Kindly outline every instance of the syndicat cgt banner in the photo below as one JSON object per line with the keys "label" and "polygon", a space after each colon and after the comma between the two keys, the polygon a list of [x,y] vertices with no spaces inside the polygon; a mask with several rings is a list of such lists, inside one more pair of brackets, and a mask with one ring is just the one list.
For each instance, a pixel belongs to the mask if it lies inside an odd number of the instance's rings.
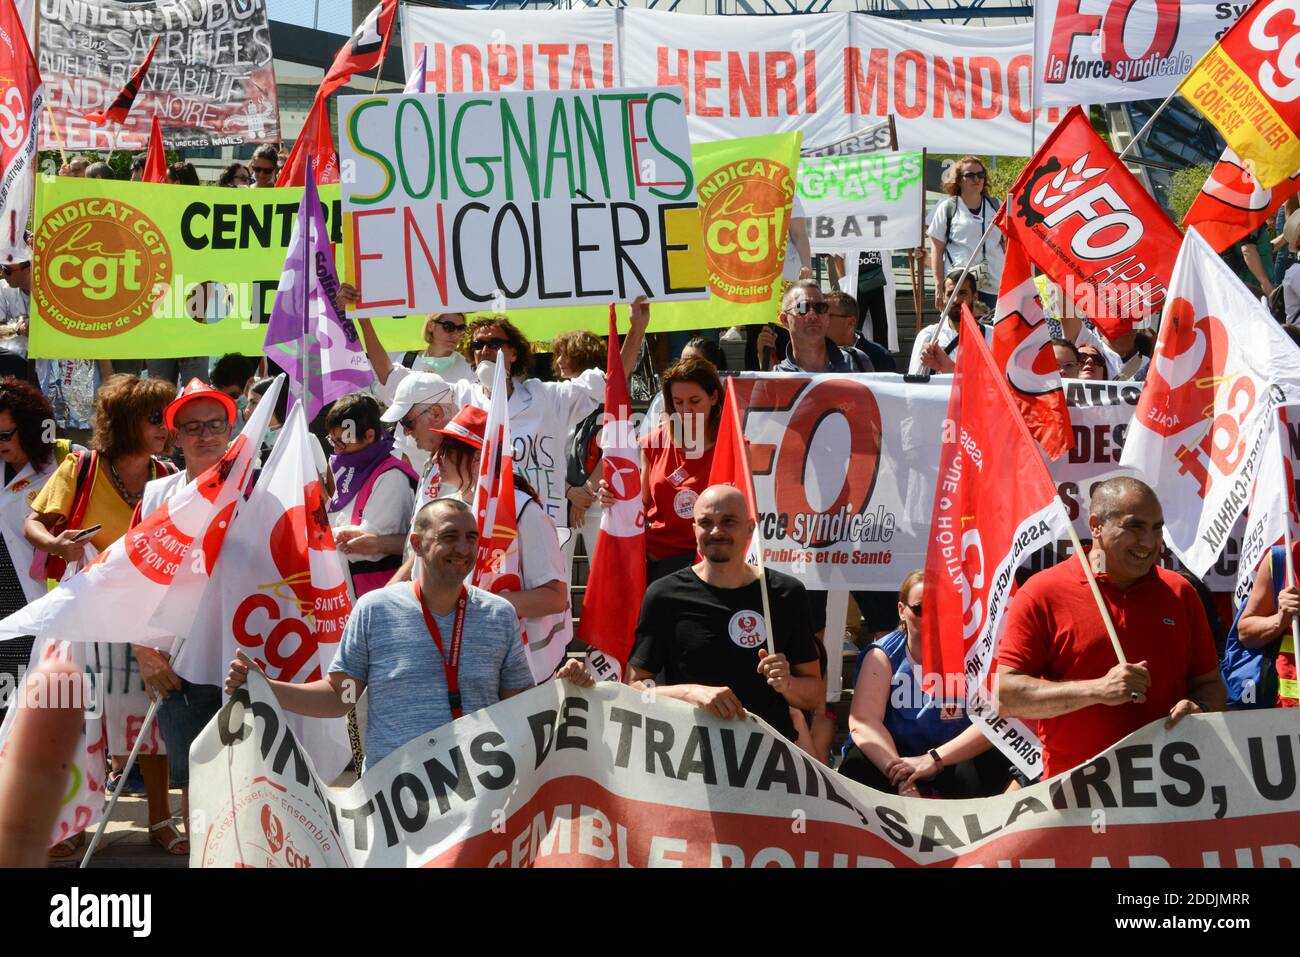
{"label": "syndicat cgt banner", "polygon": [[1279,710],[1188,716],[1171,732],[1154,721],[1080,767],[1046,782],[984,800],[933,801],[874,791],[836,774],[754,717],[727,722],[685,704],[608,682],[587,690],[555,680],[416,738],[369,770],[348,790],[328,790],[299,746],[264,678],[255,671],[197,738],[191,751],[191,819],[200,823],[191,842],[191,867],[953,867],[1275,867],[1300,865],[1300,801],[1295,773],[1300,713]]}
{"label": "syndicat cgt banner", "polygon": [[[265,0],[149,0],[145,3],[116,0],[39,0],[39,68],[49,95],[41,137],[42,149],[93,150],[141,150],[146,148],[153,114],[158,116],[169,149],[279,142],[280,132],[276,84]],[[136,103],[124,123],[98,126],[85,119],[85,114],[105,110],[143,59],[155,37],[161,38]]]}
{"label": "syndicat cgt banner", "polygon": [[[683,94],[693,142],[801,132],[806,146],[816,149],[895,117],[898,149],[942,148],[951,153],[1026,155],[1031,154],[1033,24],[992,27],[907,23],[852,12],[727,18],[724,25],[715,17],[632,8],[571,12],[437,10],[404,6],[403,43],[408,71],[425,50],[427,89],[450,92],[608,89],[618,86],[673,87]],[[1047,129],[1061,118],[1059,109],[1039,111]]]}
{"label": "syndicat cgt banner", "polygon": [[[759,514],[758,530],[768,566],[797,576],[811,589],[895,591],[909,571],[924,567],[944,419],[951,385],[950,377],[937,377],[930,383],[903,383],[901,377],[887,374],[825,376],[745,373],[734,377],[744,431],[749,442]],[[1078,535],[1088,540],[1088,503],[1093,484],[1130,472],[1118,462],[1141,390],[1140,383],[1067,380],[1064,386],[1075,438],[1071,450],[1047,466]],[[1226,540],[1223,552],[1203,580],[1213,592],[1234,590],[1243,523],[1239,523]],[[1026,559],[1024,568],[1036,571],[1073,556],[1073,543],[1068,538],[1046,543]],[[1179,564],[1167,548],[1161,562],[1169,568]]]}

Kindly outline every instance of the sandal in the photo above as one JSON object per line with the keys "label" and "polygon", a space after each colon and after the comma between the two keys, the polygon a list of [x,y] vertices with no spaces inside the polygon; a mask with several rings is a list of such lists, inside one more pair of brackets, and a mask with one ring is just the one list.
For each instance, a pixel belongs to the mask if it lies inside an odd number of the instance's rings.
{"label": "sandal", "polygon": [[[138,769],[134,768],[132,774],[128,777],[121,796],[132,796],[136,797],[145,796],[144,783],[136,778]],[[120,770],[110,770],[107,775],[105,785],[105,795],[110,796],[114,793],[123,774]]]}
{"label": "sandal", "polygon": [[[181,835],[172,818],[150,825],[148,829],[150,841],[163,849],[168,853],[177,856],[188,855],[190,852],[188,838]],[[163,839],[157,835],[161,830],[171,828],[173,835],[171,840],[164,843]],[[180,844],[187,845],[182,849],[177,849]]]}
{"label": "sandal", "polygon": [[48,848],[47,855],[50,859],[61,860],[73,857],[83,846],[85,842],[85,832],[83,831],[70,838],[62,840]]}

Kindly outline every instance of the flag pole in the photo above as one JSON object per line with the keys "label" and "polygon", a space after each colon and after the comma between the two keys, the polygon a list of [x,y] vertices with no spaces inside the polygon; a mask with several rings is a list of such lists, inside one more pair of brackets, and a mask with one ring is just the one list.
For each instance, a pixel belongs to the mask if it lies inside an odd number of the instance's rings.
{"label": "flag pole", "polygon": [[[756,559],[765,624],[766,642],[768,654],[776,654],[768,587],[765,570],[764,546],[761,528],[754,514],[755,524],[754,535],[756,539],[755,545]],[[756,493],[753,485],[752,466],[748,444],[745,439],[741,426],[734,382],[728,378],[725,402],[731,409],[732,427],[736,436],[736,440],[745,459],[748,489],[745,489],[748,509],[748,502],[756,502]]]}
{"label": "flag pole", "polygon": [[1092,594],[1100,613],[1109,638],[1120,664],[1127,664],[1127,660],[1119,640],[1112,620],[1100,593],[1093,570],[1072,522],[1067,525],[1070,537],[1090,588]]}
{"label": "flag pole", "polygon": [[[104,833],[126,784],[127,778],[136,762],[143,742],[155,718],[163,699],[159,696],[153,699],[136,736],[134,744],[120,773],[117,783],[97,829],[79,865],[79,869],[87,868],[103,837]],[[172,666],[178,661],[185,646],[185,638],[178,636],[171,658]],[[185,839],[190,839],[187,831]]]}
{"label": "flag pole", "polygon": [[1178,91],[1176,87],[1163,101],[1139,131],[1124,148],[1117,158],[1123,160],[1144,136],[1173,99]]}
{"label": "flag pole", "polygon": [[[1293,540],[1291,529],[1292,498],[1294,494],[1293,483],[1287,483],[1287,511],[1283,524],[1286,567],[1286,581],[1291,586],[1295,586],[1297,582],[1293,556]],[[1286,428],[1282,406],[1278,406],[1275,412],[1276,419],[1275,426],[1278,430],[1279,438],[1278,445],[1283,467],[1282,474],[1285,478],[1287,471],[1287,454],[1284,442],[1287,438]],[[1300,653],[1300,617],[1292,616],[1291,629],[1295,650]]]}

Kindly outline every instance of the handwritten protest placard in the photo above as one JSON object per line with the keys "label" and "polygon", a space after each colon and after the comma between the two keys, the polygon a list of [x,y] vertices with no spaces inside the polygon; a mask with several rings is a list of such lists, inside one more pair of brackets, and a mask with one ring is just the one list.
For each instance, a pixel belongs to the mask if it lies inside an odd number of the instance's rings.
{"label": "handwritten protest placard", "polygon": [[897,152],[801,158],[797,186],[798,205],[794,214],[809,218],[809,243],[813,252],[855,252],[859,250],[884,250],[913,247],[922,244],[924,194],[923,173],[925,155],[921,152]]}

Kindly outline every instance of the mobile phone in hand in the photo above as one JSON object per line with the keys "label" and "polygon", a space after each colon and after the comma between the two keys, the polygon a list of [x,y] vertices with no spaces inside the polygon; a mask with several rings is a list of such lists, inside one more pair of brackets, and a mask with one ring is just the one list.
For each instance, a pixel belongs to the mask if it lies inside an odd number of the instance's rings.
{"label": "mobile phone in hand", "polygon": [[93,537],[96,533],[102,529],[102,524],[97,524],[88,528],[82,530],[72,539],[72,543],[78,543]]}

